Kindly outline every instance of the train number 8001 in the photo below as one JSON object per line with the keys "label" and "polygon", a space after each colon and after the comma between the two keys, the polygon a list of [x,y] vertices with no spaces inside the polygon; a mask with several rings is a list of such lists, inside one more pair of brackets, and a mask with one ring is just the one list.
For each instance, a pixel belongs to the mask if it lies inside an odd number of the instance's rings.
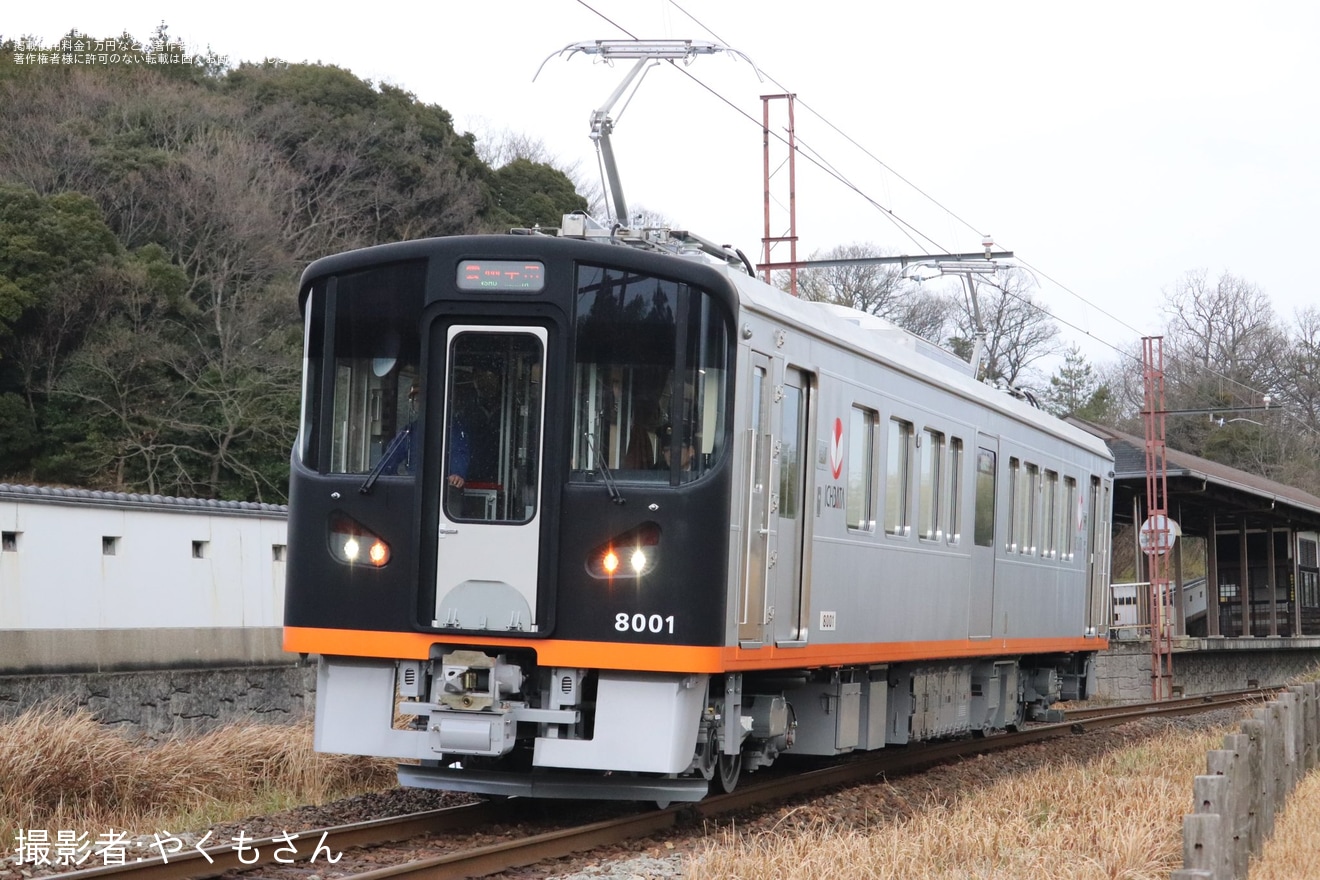
{"label": "train number 8001", "polygon": [[675,617],[671,615],[663,617],[657,613],[649,616],[639,613],[630,615],[625,612],[616,613],[614,628],[620,632],[651,633],[655,634],[664,633],[673,634]]}

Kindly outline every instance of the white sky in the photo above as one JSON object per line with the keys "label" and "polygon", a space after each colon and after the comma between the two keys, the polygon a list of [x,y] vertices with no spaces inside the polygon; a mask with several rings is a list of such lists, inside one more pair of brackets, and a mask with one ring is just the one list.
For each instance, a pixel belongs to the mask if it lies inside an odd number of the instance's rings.
{"label": "white sky", "polygon": [[[1122,346],[1162,327],[1161,294],[1188,270],[1231,271],[1261,287],[1290,324],[1294,309],[1320,303],[1311,254],[1320,244],[1316,213],[1320,205],[1320,4],[1305,0],[1266,2],[985,2],[716,0],[512,0],[311,7],[235,0],[207,5],[69,0],[56,4],[14,4],[0,26],[4,37],[33,35],[50,44],[72,26],[98,37],[128,31],[145,40],[161,20],[189,47],[213,49],[235,63],[270,56],[336,64],[374,81],[391,82],[449,110],[461,130],[509,129],[542,139],[559,160],[596,168],[587,117],[622,80],[629,61],[610,68],[583,56],[551,59],[533,83],[540,62],[572,42],[623,37],[716,39],[748,55],[768,77],[760,83],[750,66],[731,55],[700,57],[687,70],[756,123],[675,69],[657,67],[617,119],[615,143],[628,200],[759,260],[763,227],[761,95],[789,90],[798,94],[797,134],[867,195],[949,251],[979,251],[983,232],[1080,297],[1041,277],[1040,299],[1064,322],[1063,333],[1099,361],[1114,357],[1100,342]],[[840,244],[870,242],[911,254],[918,248],[879,210],[801,158],[797,165],[799,257]],[[884,162],[889,171],[838,136],[808,106]],[[776,208],[773,235],[786,232],[786,214]],[[771,192],[782,199],[788,188],[780,177]]]}

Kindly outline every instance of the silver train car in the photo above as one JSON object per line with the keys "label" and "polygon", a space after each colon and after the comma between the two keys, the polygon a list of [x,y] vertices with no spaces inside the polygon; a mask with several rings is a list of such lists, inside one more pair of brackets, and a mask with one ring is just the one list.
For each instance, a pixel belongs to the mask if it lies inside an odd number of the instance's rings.
{"label": "silver train car", "polygon": [[319,656],[316,740],[318,750],[399,758],[403,784],[525,796],[695,800],[786,754],[826,756],[1014,727],[1060,700],[1086,697],[1092,655],[1104,647],[1112,462],[1103,442],[971,377],[968,366],[923,340],[866,314],[798,300],[752,277],[743,262],[692,236],[663,230],[631,235],[568,216],[561,234],[458,237],[392,244],[324,258],[306,269],[300,290],[308,344],[302,425],[292,464],[284,648]]}

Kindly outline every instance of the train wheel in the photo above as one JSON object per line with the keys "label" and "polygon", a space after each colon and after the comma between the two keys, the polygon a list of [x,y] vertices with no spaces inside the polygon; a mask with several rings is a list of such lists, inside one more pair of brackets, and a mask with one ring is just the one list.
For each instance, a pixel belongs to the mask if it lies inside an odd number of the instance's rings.
{"label": "train wheel", "polygon": [[742,762],[741,753],[731,756],[720,753],[718,757],[718,776],[720,789],[726,793],[732,793],[736,787],[740,774]]}
{"label": "train wheel", "polygon": [[701,747],[697,765],[698,770],[707,782],[713,780],[718,764],[717,744],[709,741]]}

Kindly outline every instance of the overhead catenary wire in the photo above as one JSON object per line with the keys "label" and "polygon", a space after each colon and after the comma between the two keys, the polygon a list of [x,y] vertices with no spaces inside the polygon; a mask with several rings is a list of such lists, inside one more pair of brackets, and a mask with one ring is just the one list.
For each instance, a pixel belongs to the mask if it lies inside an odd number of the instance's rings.
{"label": "overhead catenary wire", "polygon": [[[845,175],[813,147],[806,144],[799,134],[797,138],[799,155],[861,198],[877,210],[924,253],[951,251],[864,190]],[[971,232],[983,235],[981,230],[885,162],[815,108],[798,97],[797,103],[868,158]],[[1056,314],[1043,304],[996,286],[1001,293],[1017,300],[1126,359],[1140,364],[1140,357],[1112,342]],[[1084,305],[1140,337],[1148,334],[1090,300],[1025,259],[1014,257],[1022,267],[1043,278]],[[670,60],[671,66],[759,129],[765,129],[762,122],[686,69]],[[579,4],[630,38],[638,39],[637,35],[584,0],[576,0]],[[674,0],[667,2],[722,44],[728,44],[727,40]],[[1265,392],[1210,368],[1206,372],[1235,385],[1248,393],[1263,396]],[[786,93],[791,91],[772,75],[758,66],[756,71]],[[785,146],[789,141],[780,132],[770,131],[771,135]]]}

